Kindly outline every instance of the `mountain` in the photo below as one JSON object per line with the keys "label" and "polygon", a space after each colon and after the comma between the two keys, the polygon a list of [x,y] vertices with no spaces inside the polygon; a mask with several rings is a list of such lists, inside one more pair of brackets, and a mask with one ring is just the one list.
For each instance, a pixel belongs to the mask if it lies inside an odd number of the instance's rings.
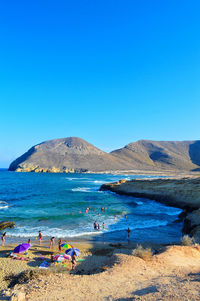
{"label": "mountain", "polygon": [[11,163],[9,170],[14,171],[23,171],[46,172],[74,172],[95,171],[102,171],[109,170],[122,169],[123,165],[118,158],[106,153],[95,147],[91,144],[80,138],[74,137],[68,137],[70,138],[57,139],[44,142],[35,146],[30,149],[24,154]]}
{"label": "mountain", "polygon": [[141,140],[131,143],[120,149],[107,153],[102,151],[86,141],[80,138],[74,137],[67,137],[69,138],[58,139],[47,141],[39,144],[31,148],[24,154],[11,163],[9,170],[14,171],[41,172],[87,172],[85,171],[97,172],[122,170],[172,170],[200,170],[200,141],[159,141]]}
{"label": "mountain", "polygon": [[195,169],[200,170],[200,141],[157,141],[143,140],[139,140],[139,141],[131,143],[127,145],[123,148],[111,152],[112,155],[116,157],[124,160],[132,166],[138,169],[142,169],[144,168],[160,170],[165,169],[196,170]]}

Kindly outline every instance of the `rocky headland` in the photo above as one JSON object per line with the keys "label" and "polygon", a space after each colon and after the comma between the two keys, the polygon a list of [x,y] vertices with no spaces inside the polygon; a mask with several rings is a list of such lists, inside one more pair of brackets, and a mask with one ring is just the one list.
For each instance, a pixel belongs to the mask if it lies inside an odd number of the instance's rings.
{"label": "rocky headland", "polygon": [[10,164],[9,170],[20,172],[47,172],[56,173],[60,172],[64,173],[85,172],[121,172],[144,173],[170,172],[196,172],[200,171],[200,141],[159,141],[141,140],[128,144],[124,147],[113,151],[109,153],[103,151],[93,145],[82,139],[77,137],[67,137],[69,138],[56,139],[43,142],[32,147],[25,153]]}
{"label": "rocky headland", "polygon": [[200,178],[183,178],[181,179],[148,179],[138,180],[138,179],[129,181],[123,180],[113,183],[107,183],[102,185],[100,189],[103,191],[111,191],[119,194],[132,196],[136,197],[152,199],[165,204],[171,206],[183,209],[183,211],[180,216],[184,221],[183,233],[192,235],[196,242],[200,243]]}

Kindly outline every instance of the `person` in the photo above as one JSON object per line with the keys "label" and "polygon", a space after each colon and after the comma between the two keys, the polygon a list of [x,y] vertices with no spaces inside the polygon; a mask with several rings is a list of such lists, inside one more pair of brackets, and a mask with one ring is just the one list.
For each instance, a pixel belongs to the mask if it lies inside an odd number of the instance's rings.
{"label": "person", "polygon": [[105,229],[105,225],[104,221],[102,225],[103,229],[104,231]]}
{"label": "person", "polygon": [[62,240],[60,238],[58,241],[58,248],[60,253],[62,250],[62,246],[61,248],[62,242]]}
{"label": "person", "polygon": [[130,237],[130,233],[131,231],[129,227],[128,227],[127,231],[126,229],[128,235],[128,239]]}
{"label": "person", "polygon": [[28,240],[28,244],[31,244],[31,240],[29,238]]}
{"label": "person", "polygon": [[39,240],[39,245],[41,245],[42,238],[42,234],[40,230],[39,232],[38,238]]}
{"label": "person", "polygon": [[72,270],[74,270],[76,266],[76,256],[74,251],[71,258],[72,266]]}
{"label": "person", "polygon": [[100,230],[100,226],[99,223],[97,227],[98,229],[99,230]]}
{"label": "person", "polygon": [[7,236],[5,231],[2,236],[2,246],[5,246],[5,237]]}
{"label": "person", "polygon": [[50,250],[52,248],[53,250],[54,246],[55,237],[51,237],[50,242]]}
{"label": "person", "polygon": [[95,220],[94,224],[94,228],[96,231],[97,227],[97,222]]}

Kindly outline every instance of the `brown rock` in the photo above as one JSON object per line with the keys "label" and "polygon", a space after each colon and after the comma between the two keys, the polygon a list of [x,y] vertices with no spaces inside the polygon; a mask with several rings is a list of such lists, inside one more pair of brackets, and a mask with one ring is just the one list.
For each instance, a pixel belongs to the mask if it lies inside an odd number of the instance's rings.
{"label": "brown rock", "polygon": [[10,300],[11,301],[26,301],[25,295],[26,294],[20,291],[16,291],[11,295]]}
{"label": "brown rock", "polygon": [[2,230],[8,228],[14,228],[15,224],[14,222],[4,221],[2,222],[0,222],[0,230]]}

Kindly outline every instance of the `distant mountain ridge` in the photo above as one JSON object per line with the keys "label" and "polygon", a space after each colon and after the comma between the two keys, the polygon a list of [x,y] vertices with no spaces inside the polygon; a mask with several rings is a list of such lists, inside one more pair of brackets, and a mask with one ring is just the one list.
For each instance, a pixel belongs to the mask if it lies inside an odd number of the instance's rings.
{"label": "distant mountain ridge", "polygon": [[25,153],[10,164],[9,171],[39,172],[95,172],[133,170],[180,170],[191,171],[200,170],[200,140],[192,141],[160,141],[140,140],[136,142],[133,142],[120,149],[112,151],[111,153],[104,152],[81,138],[74,137],[51,140],[44,142],[34,146]]}

